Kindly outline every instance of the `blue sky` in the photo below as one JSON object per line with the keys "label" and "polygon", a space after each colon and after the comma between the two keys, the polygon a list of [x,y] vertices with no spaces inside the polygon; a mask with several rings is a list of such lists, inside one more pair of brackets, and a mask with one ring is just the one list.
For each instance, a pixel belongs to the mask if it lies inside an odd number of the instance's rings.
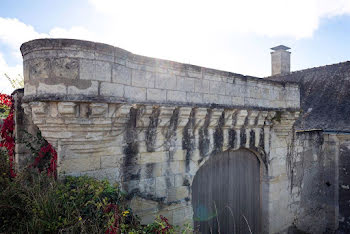
{"label": "blue sky", "polygon": [[270,47],[282,44],[292,47],[292,71],[350,60],[350,0],[225,0],[208,1],[204,0],[178,0],[174,1],[162,0],[131,0],[127,1],[113,0],[62,0],[58,1],[30,0],[0,0],[0,92],[12,92],[3,74],[7,73],[13,77],[22,72],[22,62],[19,49],[22,42],[41,37],[63,37],[98,41],[114,45],[138,54],[166,59],[261,77],[270,75]]}

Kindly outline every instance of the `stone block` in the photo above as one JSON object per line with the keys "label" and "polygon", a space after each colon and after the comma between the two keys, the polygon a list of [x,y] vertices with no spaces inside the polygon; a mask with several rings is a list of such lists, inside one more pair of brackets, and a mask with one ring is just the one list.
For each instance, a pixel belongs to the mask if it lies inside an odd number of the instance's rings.
{"label": "stone block", "polygon": [[112,82],[120,84],[131,85],[131,79],[132,81],[131,74],[131,69],[126,67],[122,65],[117,64],[113,64],[112,71]]}
{"label": "stone block", "polygon": [[186,100],[187,102],[196,103],[202,103],[203,101],[203,94],[199,93],[197,93],[187,92],[186,95]]}
{"label": "stone block", "polygon": [[176,90],[176,76],[175,76],[168,74],[157,73],[157,75],[155,83],[155,88],[166,89]]}
{"label": "stone block", "polygon": [[130,205],[130,206],[133,210],[133,211],[137,212],[144,211],[142,212],[149,211],[158,211],[158,203],[155,201],[147,200],[139,197],[135,197],[131,200]]}
{"label": "stone block", "polygon": [[76,172],[82,172],[87,171],[96,170],[100,168],[100,157],[90,156],[90,157],[74,159],[63,159],[61,160],[60,169],[61,172],[69,173]]}
{"label": "stone block", "polygon": [[179,186],[181,187],[177,187],[169,188],[168,190],[168,194],[167,198],[168,202],[172,202],[182,200],[189,196],[189,187],[185,186]]}
{"label": "stone block", "polygon": [[75,115],[75,105],[76,107],[75,103],[71,102],[59,102],[58,105],[58,112],[62,115]]}
{"label": "stone block", "polygon": [[115,168],[119,167],[122,163],[123,156],[122,154],[118,154],[118,155],[105,156],[101,156],[101,168]]}
{"label": "stone block", "polygon": [[40,82],[37,89],[37,94],[65,94],[67,93],[67,89],[65,85],[63,84],[61,84],[51,85]]}
{"label": "stone block", "polygon": [[36,93],[36,87],[35,85],[31,85],[31,84],[27,82],[24,86],[24,95],[35,95]]}
{"label": "stone block", "polygon": [[78,77],[79,71],[79,63],[78,59],[68,58],[56,58],[52,60],[51,66],[53,78],[75,79],[79,78]]}
{"label": "stone block", "polygon": [[24,82],[27,83],[29,81],[30,77],[30,61],[23,61],[23,74]]}
{"label": "stone block", "polygon": [[102,82],[100,86],[100,95],[105,96],[123,97],[124,97],[124,85],[120,84],[118,84],[107,82]]}
{"label": "stone block", "polygon": [[133,87],[129,86],[125,86],[125,90],[124,97],[131,100],[140,101],[145,101],[146,99],[146,88]]}
{"label": "stone block", "polygon": [[165,102],[166,100],[166,90],[156,89],[149,89],[151,88],[147,89],[147,100],[152,101],[156,101]]}
{"label": "stone block", "polygon": [[186,92],[178,91],[174,91],[168,90],[167,93],[167,101],[174,102],[186,102]]}
{"label": "stone block", "polygon": [[203,101],[204,103],[217,104],[219,103],[219,96],[214,94],[203,94]]}
{"label": "stone block", "polygon": [[113,52],[109,53],[104,53],[95,51],[95,59],[100,61],[104,61],[112,63],[114,63],[114,54]]}
{"label": "stone block", "polygon": [[111,80],[112,73],[111,64],[107,62],[102,61],[98,61],[81,59],[80,62],[80,79],[87,80],[91,80],[106,81],[110,82]]}
{"label": "stone block", "polygon": [[98,95],[98,82],[96,81],[91,81],[91,82],[90,86],[86,87],[70,86],[68,86],[68,94],[74,94],[91,95]]}
{"label": "stone block", "polygon": [[155,87],[155,73],[144,71],[132,69],[132,86],[140,87],[153,88]]}
{"label": "stone block", "polygon": [[50,59],[48,58],[37,58],[32,60],[31,60],[29,64],[29,68],[30,80],[35,79],[45,79],[49,78],[50,70]]}
{"label": "stone block", "polygon": [[70,58],[79,58],[90,59],[94,59],[95,57],[95,53],[91,51],[75,50],[69,50],[65,49],[63,50],[57,50],[57,57],[61,57],[65,58],[69,57]]}
{"label": "stone block", "polygon": [[209,85],[210,89],[209,90],[211,94],[218,94],[225,95],[225,84],[224,82],[210,81],[209,80]]}
{"label": "stone block", "polygon": [[94,60],[89,60],[81,59],[80,62],[80,77],[78,78],[85,80],[94,80],[95,66]]}
{"label": "stone block", "polygon": [[99,61],[95,61],[95,69],[94,80],[105,81],[111,81],[111,72],[112,74],[111,68],[111,64],[107,62]]}
{"label": "stone block", "polygon": [[166,162],[167,160],[167,154],[164,152],[146,152],[144,153],[140,153],[138,161],[138,164],[157,163]]}
{"label": "stone block", "polygon": [[195,80],[195,92],[204,93],[209,93],[209,81],[207,80]]}
{"label": "stone block", "polygon": [[173,160],[176,161],[181,161],[185,160],[186,154],[186,150],[181,150],[179,149],[175,151],[172,157]]}
{"label": "stone block", "polygon": [[233,97],[229,96],[218,95],[218,102],[219,104],[228,105],[232,105],[232,98]]}
{"label": "stone block", "polygon": [[174,176],[164,176],[160,177],[157,177],[155,178],[156,182],[156,190],[159,191],[157,190],[161,191],[166,190],[171,187],[174,187]]}
{"label": "stone block", "polygon": [[155,195],[156,187],[156,182],[155,178],[150,178],[146,179],[140,180],[139,186],[140,192],[145,193],[152,194],[150,195]]}
{"label": "stone block", "polygon": [[184,185],[184,179],[185,181],[184,175],[180,174],[176,175],[174,177],[174,187],[179,187]]}
{"label": "stone block", "polygon": [[121,173],[120,168],[108,168],[104,169],[100,169],[91,171],[88,171],[80,173],[80,175],[84,175],[95,178],[101,180],[108,180],[111,184],[115,184],[116,182],[120,181]]}
{"label": "stone block", "polygon": [[182,91],[194,92],[194,79],[190,78],[182,77],[177,77],[177,88],[175,89]]}

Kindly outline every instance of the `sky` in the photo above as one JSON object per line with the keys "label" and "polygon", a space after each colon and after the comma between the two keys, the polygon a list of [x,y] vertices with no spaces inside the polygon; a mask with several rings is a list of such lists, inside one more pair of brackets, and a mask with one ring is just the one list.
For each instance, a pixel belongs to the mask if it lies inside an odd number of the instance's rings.
{"label": "sky", "polygon": [[19,48],[22,43],[37,38],[69,38],[89,40],[110,44],[127,50],[136,54],[165,59],[223,70],[252,76],[263,77],[269,76],[271,72],[270,48],[282,44],[291,48],[291,67],[292,71],[350,60],[350,0],[186,0],[75,0],[46,1],[41,0],[0,0],[0,92],[10,94],[13,90],[4,74],[14,77],[22,76],[22,59]]}

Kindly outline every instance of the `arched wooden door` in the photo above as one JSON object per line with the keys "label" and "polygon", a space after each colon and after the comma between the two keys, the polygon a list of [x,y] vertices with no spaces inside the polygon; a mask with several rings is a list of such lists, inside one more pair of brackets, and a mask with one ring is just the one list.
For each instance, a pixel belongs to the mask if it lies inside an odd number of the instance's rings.
{"label": "arched wooden door", "polygon": [[250,232],[254,233],[260,233],[261,229],[260,192],[260,162],[254,153],[244,149],[236,151],[223,152],[210,158],[198,171],[194,178],[192,186],[192,202],[194,213],[194,220],[195,228],[202,233],[220,233],[224,234],[239,233],[245,234]]}

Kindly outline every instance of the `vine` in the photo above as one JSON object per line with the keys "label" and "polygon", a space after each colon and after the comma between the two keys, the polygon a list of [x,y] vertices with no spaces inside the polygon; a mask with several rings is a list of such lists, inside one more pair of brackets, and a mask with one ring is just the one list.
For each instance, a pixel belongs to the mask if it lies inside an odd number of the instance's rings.
{"label": "vine", "polygon": [[5,147],[8,153],[10,170],[10,178],[14,178],[16,175],[14,167],[15,144],[14,133],[13,134],[14,129],[14,125],[13,112],[14,108],[13,104],[13,100],[12,96],[4,94],[0,94],[0,107],[2,111],[0,112],[4,113],[8,113],[7,117],[3,120],[3,123],[0,130],[0,147]]}
{"label": "vine", "polygon": [[[3,147],[7,149],[10,171],[10,177],[12,178],[16,177],[15,166],[15,143],[14,130],[15,126],[14,117],[14,102],[12,96],[4,94],[0,94],[0,109],[2,114],[7,117],[3,121],[0,131],[0,147]],[[51,176],[57,177],[57,154],[54,148],[47,141],[43,139],[40,132],[37,137],[37,143],[40,142],[40,148],[36,150],[28,140],[27,147],[29,147],[33,155],[35,155],[34,162],[29,166],[32,167],[38,168],[39,172],[46,170],[48,175]],[[33,136],[30,137],[33,139]]]}

